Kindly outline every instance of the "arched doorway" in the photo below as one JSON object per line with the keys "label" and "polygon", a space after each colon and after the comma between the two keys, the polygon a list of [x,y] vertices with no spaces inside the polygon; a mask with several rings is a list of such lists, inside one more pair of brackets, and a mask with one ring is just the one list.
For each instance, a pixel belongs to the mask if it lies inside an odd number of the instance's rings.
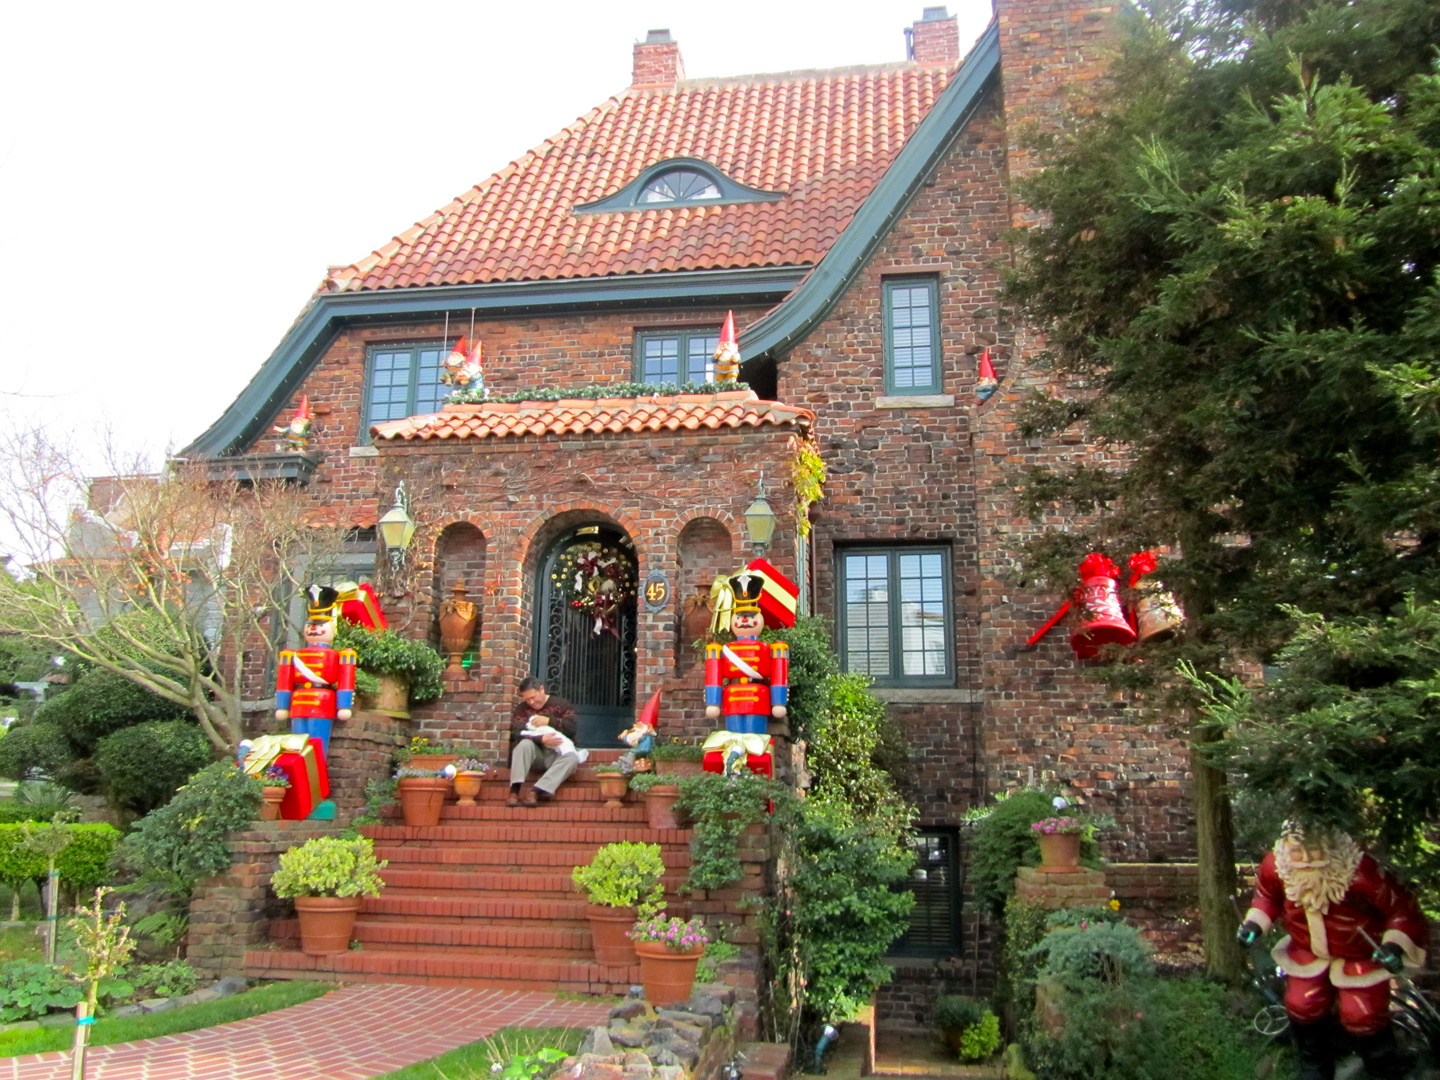
{"label": "arched doorway", "polygon": [[547,690],[573,702],[577,713],[577,745],[583,747],[618,748],[617,734],[633,722],[636,660],[637,564],[633,544],[621,530],[609,525],[588,524],[565,531],[547,550],[536,579],[536,631],[531,671],[544,680]]}

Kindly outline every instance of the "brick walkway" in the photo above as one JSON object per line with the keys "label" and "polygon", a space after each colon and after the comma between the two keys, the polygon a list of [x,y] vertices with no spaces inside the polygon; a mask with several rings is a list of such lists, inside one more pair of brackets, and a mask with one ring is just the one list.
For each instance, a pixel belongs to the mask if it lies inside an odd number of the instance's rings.
{"label": "brick walkway", "polygon": [[[381,984],[347,987],[293,1007],[220,1026],[148,1040],[92,1048],[86,1055],[86,1080],[365,1080],[438,1055],[509,1026],[585,1026],[604,1022],[609,1005],[587,1000],[558,1000],[547,993]],[[68,1052],[0,1058],[0,1080],[68,1080],[71,1074]]]}

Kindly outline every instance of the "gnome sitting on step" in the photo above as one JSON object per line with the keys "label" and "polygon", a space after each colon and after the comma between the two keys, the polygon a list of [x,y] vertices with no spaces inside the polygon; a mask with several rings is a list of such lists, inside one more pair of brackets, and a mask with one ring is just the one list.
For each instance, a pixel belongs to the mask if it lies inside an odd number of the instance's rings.
{"label": "gnome sitting on step", "polygon": [[1392,1030],[1389,1013],[1391,973],[1418,969],[1426,959],[1427,923],[1414,897],[1349,835],[1335,831],[1309,830],[1287,821],[1278,840],[1257,869],[1255,897],[1237,936],[1247,949],[1277,921],[1286,932],[1271,954],[1287,977],[1284,1004],[1290,1019],[1301,1069],[1297,1080],[1333,1080],[1336,1054],[1332,1039],[1334,1018],[1350,1036],[1371,1080],[1400,1080],[1407,1072]]}
{"label": "gnome sitting on step", "polygon": [[654,748],[661,692],[657,690],[647,702],[635,724],[621,733],[618,738],[630,748],[617,760],[622,772],[643,771],[651,768],[650,755]]}

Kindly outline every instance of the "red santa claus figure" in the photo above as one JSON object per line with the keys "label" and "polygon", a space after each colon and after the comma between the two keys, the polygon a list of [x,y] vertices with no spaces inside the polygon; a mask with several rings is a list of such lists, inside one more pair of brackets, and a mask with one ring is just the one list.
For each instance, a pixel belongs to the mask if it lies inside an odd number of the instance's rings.
{"label": "red santa claus figure", "polygon": [[333,646],[338,591],[328,586],[310,585],[307,590],[308,618],[304,630],[305,648],[281,651],[279,656],[275,698],[275,718],[281,721],[290,720],[290,731],[318,738],[327,757],[333,720],[348,720],[352,714],[357,653],[350,649],[336,650]]}
{"label": "red santa claus figure", "polygon": [[1304,829],[1290,822],[1260,864],[1253,902],[1239,930],[1239,942],[1249,948],[1272,924],[1280,923],[1286,934],[1273,949],[1274,960],[1287,976],[1285,1001],[1302,1067],[1298,1080],[1333,1080],[1335,1065],[1331,1018],[1335,1013],[1373,1080],[1399,1080],[1407,1072],[1389,1024],[1390,975],[1423,965],[1427,936],[1425,920],[1414,897],[1347,834]]}
{"label": "red santa claus figure", "polygon": [[728,644],[712,643],[706,646],[705,675],[706,716],[710,719],[724,718],[726,731],[744,734],[766,734],[770,717],[782,719],[786,716],[788,701],[788,645],[782,642],[764,643],[758,637],[765,623],[759,602],[765,585],[763,577],[747,569],[729,580],[729,589],[733,596],[729,625],[736,639]]}

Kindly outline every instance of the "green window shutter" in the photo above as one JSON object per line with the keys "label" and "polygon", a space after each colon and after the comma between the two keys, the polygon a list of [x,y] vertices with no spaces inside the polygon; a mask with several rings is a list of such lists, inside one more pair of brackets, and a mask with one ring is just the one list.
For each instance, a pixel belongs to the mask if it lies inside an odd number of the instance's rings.
{"label": "green window shutter", "polygon": [[884,311],[885,393],[896,395],[932,394],[941,392],[939,315],[938,308],[938,281],[932,277],[908,277],[884,280]]}
{"label": "green window shutter", "polygon": [[837,547],[838,623],[841,664],[845,671],[870,675],[882,687],[954,686],[951,580],[948,550],[934,547],[864,547]]}

